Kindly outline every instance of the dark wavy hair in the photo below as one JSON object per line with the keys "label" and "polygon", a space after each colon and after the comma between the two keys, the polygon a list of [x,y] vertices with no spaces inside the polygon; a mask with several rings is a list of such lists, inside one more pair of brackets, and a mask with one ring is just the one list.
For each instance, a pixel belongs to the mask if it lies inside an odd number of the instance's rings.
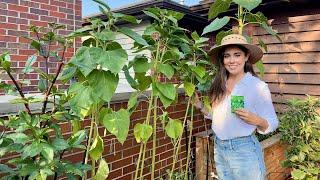
{"label": "dark wavy hair", "polygon": [[[248,49],[240,45],[229,45],[224,48],[219,52],[217,61],[216,62],[218,69],[217,74],[216,74],[210,89],[209,92],[212,102],[213,103],[215,104],[219,102],[225,97],[227,89],[226,88],[226,84],[229,74],[229,73],[224,66],[223,59],[223,55],[225,51],[226,48],[229,47],[234,46],[238,48],[245,53],[246,56],[249,52]],[[257,76],[255,72],[254,71],[252,64],[248,61],[246,61],[244,68],[244,72],[250,72],[253,76]]]}

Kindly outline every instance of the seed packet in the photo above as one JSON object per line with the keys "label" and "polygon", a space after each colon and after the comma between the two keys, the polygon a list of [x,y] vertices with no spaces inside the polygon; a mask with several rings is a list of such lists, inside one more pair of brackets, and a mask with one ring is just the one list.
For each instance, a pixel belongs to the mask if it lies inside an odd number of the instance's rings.
{"label": "seed packet", "polygon": [[244,108],[244,96],[238,96],[232,95],[231,98],[231,112],[234,113],[235,113],[236,110],[240,108]]}

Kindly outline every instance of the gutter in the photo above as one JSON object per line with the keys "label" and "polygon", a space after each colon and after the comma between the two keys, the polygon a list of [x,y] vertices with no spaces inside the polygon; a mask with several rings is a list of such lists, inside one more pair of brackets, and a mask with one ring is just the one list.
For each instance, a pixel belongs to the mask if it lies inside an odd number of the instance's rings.
{"label": "gutter", "polygon": [[[192,11],[191,11],[190,7],[186,6],[170,0],[146,0],[141,2],[128,5],[118,8],[111,10],[114,12],[121,13],[134,16],[137,18],[145,20],[150,20],[151,18],[150,17],[145,15],[142,11],[143,9],[151,7],[156,7],[163,8],[180,12],[186,15],[184,17],[181,21],[186,20],[191,20],[200,24],[203,24],[204,26],[208,24],[208,22],[207,18],[203,17],[199,14]],[[89,25],[88,19],[91,18],[99,18],[102,20],[106,20],[106,16],[100,13],[101,14],[97,14],[83,18],[84,22],[85,21],[82,25],[83,26]],[[118,24],[126,24],[126,22],[121,22]]]}

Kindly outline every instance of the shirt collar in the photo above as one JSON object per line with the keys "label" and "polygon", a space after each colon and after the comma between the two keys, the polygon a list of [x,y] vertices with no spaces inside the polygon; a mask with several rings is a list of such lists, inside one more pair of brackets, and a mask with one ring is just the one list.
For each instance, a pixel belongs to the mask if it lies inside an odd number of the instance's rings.
{"label": "shirt collar", "polygon": [[250,72],[246,72],[244,76],[244,77],[237,83],[242,85],[246,85],[250,84],[251,78],[253,77],[251,73]]}

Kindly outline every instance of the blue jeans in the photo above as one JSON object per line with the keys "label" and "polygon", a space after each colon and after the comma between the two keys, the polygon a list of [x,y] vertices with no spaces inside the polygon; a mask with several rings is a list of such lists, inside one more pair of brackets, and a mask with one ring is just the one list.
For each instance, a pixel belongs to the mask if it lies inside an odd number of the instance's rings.
{"label": "blue jeans", "polygon": [[220,180],[264,180],[265,174],[265,169],[264,158],[262,150],[259,142],[253,134],[249,136],[236,138],[228,140],[221,140],[215,136],[214,150],[214,154],[215,164],[218,175]]}

